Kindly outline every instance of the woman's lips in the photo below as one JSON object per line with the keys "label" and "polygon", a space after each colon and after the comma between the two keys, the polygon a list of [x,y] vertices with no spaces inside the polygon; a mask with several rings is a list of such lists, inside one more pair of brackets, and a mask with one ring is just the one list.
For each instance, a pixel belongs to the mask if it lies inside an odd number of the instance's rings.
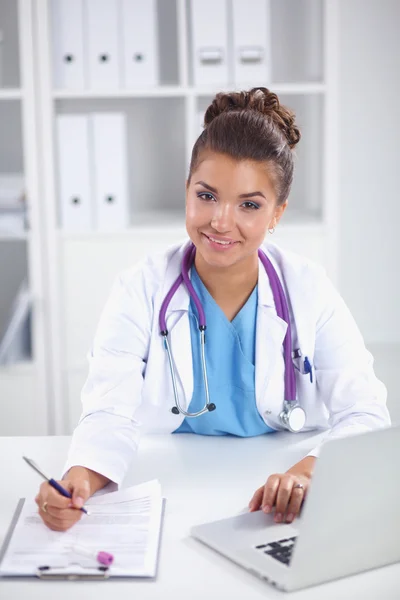
{"label": "woman's lips", "polygon": [[220,238],[208,235],[204,233],[202,235],[205,237],[206,241],[211,248],[216,250],[225,251],[237,245],[239,242],[232,240],[228,238]]}

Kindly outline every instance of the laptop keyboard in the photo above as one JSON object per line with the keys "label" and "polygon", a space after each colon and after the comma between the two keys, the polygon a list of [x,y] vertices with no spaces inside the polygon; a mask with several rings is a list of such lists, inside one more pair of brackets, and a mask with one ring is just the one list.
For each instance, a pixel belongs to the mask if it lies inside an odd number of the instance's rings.
{"label": "laptop keyboard", "polygon": [[297,536],[288,538],[264,544],[258,545],[255,548],[274,558],[278,560],[284,564],[289,565],[295,543]]}

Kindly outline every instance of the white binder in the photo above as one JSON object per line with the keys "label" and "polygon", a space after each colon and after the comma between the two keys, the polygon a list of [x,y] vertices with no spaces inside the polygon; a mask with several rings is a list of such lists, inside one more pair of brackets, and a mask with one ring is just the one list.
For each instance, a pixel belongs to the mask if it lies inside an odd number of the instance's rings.
{"label": "white binder", "polygon": [[84,115],[58,115],[57,120],[58,171],[61,224],[63,230],[81,232],[92,229],[92,214],[90,178],[88,117]]}
{"label": "white binder", "polygon": [[54,0],[51,4],[52,26],[52,47],[53,69],[53,78],[55,87],[69,89],[83,89],[85,86],[83,28],[83,5],[82,0]]}
{"label": "white binder", "polygon": [[270,80],[270,47],[269,24],[269,0],[233,0],[233,43],[234,77],[235,84],[239,84],[267,87]]}
{"label": "white binder", "polygon": [[158,86],[159,78],[158,53],[157,19],[156,0],[122,0],[122,21],[123,47],[124,85],[128,88],[144,86]]}
{"label": "white binder", "polygon": [[120,87],[120,72],[121,68],[120,61],[121,57],[118,43],[119,33],[118,23],[119,19],[119,3],[115,0],[85,0],[86,8],[87,40],[87,61],[89,89],[114,89]]}
{"label": "white binder", "polygon": [[123,113],[93,113],[91,117],[91,127],[94,200],[94,215],[95,229],[99,231],[119,230],[127,227],[129,222],[128,199],[127,164],[126,120]]}
{"label": "white binder", "polygon": [[193,75],[194,84],[201,86],[222,86],[227,85],[229,80],[228,67],[228,41],[227,18],[227,0],[191,0],[192,55]]}

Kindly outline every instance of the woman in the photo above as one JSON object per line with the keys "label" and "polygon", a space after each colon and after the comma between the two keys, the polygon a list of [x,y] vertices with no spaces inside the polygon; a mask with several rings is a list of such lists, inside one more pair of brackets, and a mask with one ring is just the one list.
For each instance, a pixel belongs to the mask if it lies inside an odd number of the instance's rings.
{"label": "woman", "polygon": [[[292,431],[331,427],[328,439],[389,425],[385,386],[375,378],[371,357],[347,308],[321,268],[307,260],[264,241],[268,232],[273,233],[285,210],[293,176],[293,149],[301,137],[292,112],[279,104],[277,96],[264,88],[255,88],[247,92],[218,94],[205,113],[205,128],[194,146],[186,189],[186,226],[190,240],[123,273],[118,279],[102,314],[91,353],[89,375],[82,392],[83,413],[73,436],[63,482],[73,494],[71,502],[44,483],[36,499],[42,519],[51,529],[66,530],[82,516],[78,509],[90,495],[110,481],[120,484],[128,469],[143,429],[164,432],[190,432],[207,435],[255,436],[289,427]],[[275,521],[292,522],[298,513],[309,485],[318,453],[318,447],[284,473],[270,475],[250,500],[250,510],[275,511]],[[183,262],[189,283],[171,288],[181,272]],[[200,343],[206,322],[207,350]],[[298,405],[294,401],[296,384]],[[195,290],[189,295],[190,282]]]}

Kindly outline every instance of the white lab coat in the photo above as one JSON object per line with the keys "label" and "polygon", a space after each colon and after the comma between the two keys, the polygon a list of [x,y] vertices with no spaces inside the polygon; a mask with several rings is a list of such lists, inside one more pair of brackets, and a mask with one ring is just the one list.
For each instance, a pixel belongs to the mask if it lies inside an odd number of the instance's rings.
{"label": "white lab coat", "polygon": [[[148,258],[119,276],[103,311],[89,357],[89,374],[82,391],[83,412],[74,433],[64,472],[74,465],[83,465],[106,476],[118,484],[122,481],[133,457],[142,431],[173,432],[182,422],[184,416],[171,414],[174,398],[168,359],[160,334],[159,313],[162,302],[179,273],[187,241],[182,245],[171,247],[166,253]],[[390,425],[390,419],[386,406],[386,387],[374,376],[372,356],[365,347],[362,337],[346,305],[327,277],[323,269],[303,257],[269,243],[262,247],[272,262],[283,285],[288,302],[291,319],[293,349],[300,348],[303,358],[295,359],[298,400],[306,412],[306,430],[330,428],[328,439]],[[284,398],[284,375],[283,340],[288,325],[277,315],[267,274],[259,260],[255,379],[256,405],[267,426],[278,430],[283,428],[279,418]],[[190,299],[185,286],[181,285],[169,305],[166,320],[177,376],[178,389],[181,405],[187,409],[192,396],[193,376],[190,331],[188,312]],[[313,368],[313,383],[304,372],[303,362],[306,355]],[[308,454],[318,456],[318,447]],[[218,406],[218,398],[211,398]]]}

